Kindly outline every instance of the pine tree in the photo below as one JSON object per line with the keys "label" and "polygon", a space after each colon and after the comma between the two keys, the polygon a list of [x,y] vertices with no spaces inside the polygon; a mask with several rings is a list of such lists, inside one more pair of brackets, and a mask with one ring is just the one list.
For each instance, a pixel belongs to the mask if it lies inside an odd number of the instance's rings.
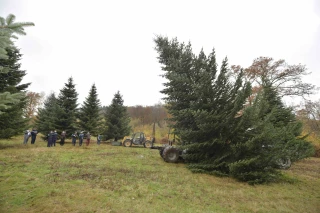
{"label": "pine tree", "polygon": [[15,96],[11,103],[9,102],[1,108],[2,113],[0,115],[0,138],[9,138],[15,135],[21,134],[25,129],[27,124],[27,120],[23,116],[24,111],[23,110],[26,105],[26,97],[24,93],[30,84],[31,83],[20,84],[23,78],[26,74],[26,71],[20,69],[21,65],[19,62],[21,59],[21,55],[18,49],[11,47],[13,48],[7,48],[7,59],[0,59],[0,66],[7,68],[7,72],[3,73],[0,73],[0,100],[2,96]]}
{"label": "pine tree", "polygon": [[[11,60],[8,51],[10,48],[12,53],[17,49],[14,47],[12,39],[17,39],[16,34],[21,35],[25,35],[24,28],[30,26],[34,26],[34,24],[30,22],[15,22],[15,15],[9,14],[6,19],[0,16],[0,58],[3,62],[6,60]],[[14,105],[18,104],[23,96],[23,94],[17,92],[13,93],[9,91],[0,91],[0,114],[3,114],[3,110],[9,108]],[[0,75],[6,74],[10,71],[10,67],[5,64],[0,64]],[[4,76],[1,76],[0,82],[5,81]],[[11,135],[7,129],[6,135]]]}
{"label": "pine tree", "polygon": [[52,93],[45,100],[43,108],[38,109],[38,111],[35,124],[36,124],[38,132],[40,132],[44,135],[46,135],[51,131],[55,130],[59,131],[63,131],[58,127],[58,120],[62,110],[61,109],[58,104],[58,101],[54,93]]}
{"label": "pine tree", "polygon": [[168,81],[161,92],[165,94],[169,112],[172,116],[174,130],[178,137],[182,138],[184,146],[182,148],[188,151],[183,155],[191,171],[222,175],[232,176],[240,180],[252,183],[260,183],[275,180],[279,173],[277,169],[283,166],[282,162],[290,160],[293,162],[308,156],[313,153],[313,147],[300,137],[301,129],[301,123],[297,122],[291,109],[284,107],[276,90],[265,78],[265,87],[252,106],[245,107],[247,99],[251,92],[251,84],[243,81],[245,72],[241,70],[233,77],[229,71],[227,59],[223,60],[219,73],[218,73],[214,50],[207,58],[201,49],[199,56],[192,55],[190,45],[179,44],[175,38],[170,42],[167,38],[157,37],[155,41],[157,50],[159,54],[159,62],[165,66],[161,67],[165,72],[164,76]]}
{"label": "pine tree", "polygon": [[67,135],[71,135],[77,128],[77,117],[76,117],[78,112],[77,105],[78,107],[77,101],[78,93],[76,92],[75,85],[73,82],[73,78],[71,76],[65,84],[65,85],[63,89],[61,89],[57,99],[58,104],[61,109],[60,115],[58,115],[59,120],[58,118],[57,125],[59,130],[62,131],[66,131]]}
{"label": "pine tree", "polygon": [[26,35],[25,31],[24,33],[24,28],[30,26],[34,26],[34,24],[30,22],[13,22],[15,21],[15,17],[13,14],[9,14],[6,18],[0,17],[0,59],[6,59],[8,58],[7,53],[7,48],[10,48],[14,46],[13,43],[12,38],[16,39],[18,38],[14,35],[16,34],[21,35]]}
{"label": "pine tree", "polygon": [[236,159],[230,166],[231,175],[240,180],[252,183],[260,183],[274,181],[281,175],[277,169],[284,167],[283,162],[289,161],[292,163],[298,160],[311,156],[314,151],[313,146],[301,137],[302,127],[301,122],[297,121],[291,109],[284,106],[275,88],[271,87],[271,85],[267,84],[257,98],[252,106],[247,108],[244,112],[240,126],[243,130],[244,134],[238,139],[236,144],[233,144],[233,154]]}
{"label": "pine tree", "polygon": [[129,127],[130,120],[129,116],[127,112],[127,107],[123,106],[123,102],[122,95],[121,97],[119,90],[114,96],[112,102],[108,107],[105,116],[107,130],[105,132],[107,139],[112,139],[113,137],[115,141],[122,138],[130,133],[130,125]]}
{"label": "pine tree", "polygon": [[197,127],[193,126],[189,126],[195,123],[191,111],[187,110],[190,108],[190,104],[195,101],[192,85],[192,81],[194,77],[192,70],[193,62],[194,57],[192,51],[191,44],[185,45],[184,43],[180,44],[175,38],[170,42],[167,38],[163,38],[159,36],[154,40],[156,44],[156,49],[159,54],[158,58],[160,63],[165,65],[161,68],[166,72],[162,76],[168,80],[164,85],[166,87],[160,92],[167,95],[164,99],[166,101],[167,105],[168,112],[172,115],[172,125],[171,127],[175,130],[175,134],[180,136],[184,140],[185,140],[184,136],[189,137],[186,135],[190,129]]}
{"label": "pine tree", "polygon": [[162,93],[167,95],[165,99],[168,105],[168,111],[173,117],[175,133],[183,140],[185,147],[189,151],[184,156],[189,165],[188,166],[193,172],[204,172],[211,173],[228,174],[228,161],[232,161],[232,157],[230,143],[237,134],[235,128],[240,120],[236,118],[237,113],[242,109],[246,99],[250,92],[250,84],[243,84],[242,79],[242,71],[232,83],[228,71],[227,58],[223,61],[218,77],[218,73],[214,49],[207,58],[202,49],[197,57],[192,53],[190,43],[187,45],[179,44],[176,39],[170,41],[166,38],[160,37],[155,38],[156,48],[159,54],[159,62],[163,64],[164,77],[168,80]]}
{"label": "pine tree", "polygon": [[89,92],[88,96],[84,102],[82,108],[80,108],[79,117],[79,121],[80,119],[79,125],[83,131],[84,130],[89,131],[92,135],[96,135],[100,133],[99,131],[101,128],[100,106],[100,102],[98,98],[97,90],[95,84],[93,84]]}

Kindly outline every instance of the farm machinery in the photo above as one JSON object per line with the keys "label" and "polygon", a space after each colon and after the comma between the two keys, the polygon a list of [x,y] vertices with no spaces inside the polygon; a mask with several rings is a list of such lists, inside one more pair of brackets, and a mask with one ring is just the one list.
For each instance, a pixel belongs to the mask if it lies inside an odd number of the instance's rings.
{"label": "farm machinery", "polygon": [[149,148],[153,147],[153,144],[155,140],[155,138],[148,137],[147,138],[143,132],[135,132],[131,137],[127,138],[124,139],[123,144],[124,147],[131,147],[133,145],[142,145],[147,148]]}
{"label": "farm machinery", "polygon": [[[183,162],[184,160],[184,155],[187,154],[187,150],[180,147],[173,146],[173,144],[175,141],[175,134],[173,140],[169,140],[169,132],[168,137],[168,144],[166,144],[162,146],[153,146],[149,148],[154,149],[158,149],[159,151],[160,156],[162,157],[165,162],[172,163]],[[278,169],[288,169],[290,168],[292,163],[291,162],[290,158],[281,158],[276,161]],[[267,146],[263,146],[264,149]]]}
{"label": "farm machinery", "polygon": [[[184,160],[183,156],[187,153],[187,150],[186,149],[182,149],[178,147],[172,146],[172,143],[168,142],[170,143],[162,146],[154,146],[150,148],[153,149],[158,149],[159,151],[160,156],[162,157],[165,162],[172,163],[183,162]],[[277,160],[277,163],[278,169],[288,169],[290,168],[292,163],[291,162],[290,158],[281,158]]]}
{"label": "farm machinery", "polygon": [[161,146],[154,146],[150,148],[153,149],[158,149],[159,151],[160,156],[162,157],[165,162],[172,163],[176,163],[180,161],[183,161],[183,154],[187,152],[185,151],[173,146],[168,144]]}
{"label": "farm machinery", "polygon": [[180,161],[183,161],[183,154],[187,153],[186,152],[186,150],[182,150],[182,149],[175,146],[173,146],[173,144],[175,141],[175,134],[173,140],[169,140],[170,132],[169,130],[168,137],[168,144],[162,145],[164,146],[152,146],[151,149],[158,149],[159,151],[160,156],[162,157],[165,162],[172,163],[176,163]]}

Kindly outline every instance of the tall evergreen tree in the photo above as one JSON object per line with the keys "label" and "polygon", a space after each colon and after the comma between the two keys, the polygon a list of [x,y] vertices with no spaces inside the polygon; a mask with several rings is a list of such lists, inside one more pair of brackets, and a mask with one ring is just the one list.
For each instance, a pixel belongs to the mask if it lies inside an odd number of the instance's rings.
{"label": "tall evergreen tree", "polygon": [[96,135],[99,134],[99,130],[101,129],[101,125],[100,108],[100,101],[98,98],[97,90],[95,84],[93,84],[89,92],[89,94],[85,101],[84,101],[83,105],[80,109],[79,116],[79,120],[80,120],[79,124],[82,130],[84,130],[89,131],[92,135]]}
{"label": "tall evergreen tree", "polygon": [[191,45],[180,44],[175,38],[171,41],[163,37],[157,37],[155,41],[160,63],[165,65],[161,68],[165,71],[164,77],[169,81],[165,84],[165,89],[160,91],[166,95],[165,99],[167,103],[169,113],[173,116],[175,132],[183,141],[187,152],[184,156],[191,171],[223,175],[230,175],[240,180],[252,183],[259,183],[274,180],[279,173],[277,169],[284,166],[289,161],[293,162],[311,155],[314,150],[311,144],[307,142],[300,136],[301,130],[301,123],[297,122],[291,109],[285,107],[281,101],[276,89],[272,87],[267,78],[263,79],[265,85],[261,93],[257,98],[252,106],[244,108],[248,97],[251,92],[251,84],[243,81],[244,73],[241,69],[234,78],[229,72],[227,59],[223,60],[219,74],[217,68],[214,49],[207,58],[201,49],[199,56],[192,55]]}
{"label": "tall evergreen tree", "polygon": [[58,120],[60,115],[62,111],[58,104],[58,101],[54,93],[52,93],[45,100],[43,108],[38,109],[38,112],[36,117],[36,121],[35,123],[39,132],[40,132],[44,135],[47,135],[47,133],[53,130],[60,130],[58,125]]}
{"label": "tall evergreen tree", "polygon": [[164,65],[163,69],[165,72],[162,76],[168,80],[164,85],[166,87],[160,92],[167,95],[164,99],[167,103],[168,112],[172,115],[172,128],[175,129],[175,134],[180,136],[184,141],[190,129],[195,128],[194,118],[191,111],[189,109],[191,103],[195,102],[196,97],[193,91],[192,85],[194,77],[193,71],[192,73],[194,56],[192,52],[191,44],[181,44],[174,38],[171,42],[166,38],[159,37],[155,39],[156,45],[156,49],[159,54],[159,62]]}
{"label": "tall evergreen tree", "polygon": [[24,111],[23,110],[26,105],[26,98],[25,94],[26,90],[30,83],[21,84],[22,79],[26,75],[26,71],[20,69],[21,65],[19,62],[21,59],[21,55],[18,49],[12,47],[6,49],[8,58],[6,59],[0,59],[0,66],[7,68],[7,72],[3,73],[0,73],[0,95],[10,95],[15,94],[16,99],[9,103],[3,108],[1,108],[2,113],[0,115],[0,138],[9,138],[15,135],[21,134],[25,129],[27,124],[27,120],[23,116]]}
{"label": "tall evergreen tree", "polygon": [[[16,49],[14,46],[12,39],[17,39],[16,34],[21,35],[25,35],[24,28],[30,26],[34,26],[34,24],[30,22],[15,22],[15,15],[9,14],[6,18],[0,17],[0,59],[5,60],[10,60],[9,52],[7,52],[10,48],[13,53]],[[7,109],[16,104],[20,102],[22,94],[18,92],[13,93],[9,91],[0,91],[0,114],[4,114],[3,109]],[[6,63],[0,65],[0,74],[5,74],[10,72],[10,66],[6,66]],[[0,83],[5,80],[2,75],[0,79]],[[11,135],[8,133],[7,131],[6,135]]]}
{"label": "tall evergreen tree", "polygon": [[191,45],[180,44],[176,39],[169,41],[168,38],[158,37],[155,40],[157,50],[159,54],[159,62],[164,65],[162,68],[165,73],[163,76],[169,81],[164,84],[166,88],[160,92],[166,95],[165,99],[168,105],[168,111],[173,117],[175,133],[182,139],[188,151],[185,158],[189,164],[188,167],[193,171],[198,172],[217,173],[227,175],[229,171],[228,166],[228,162],[232,162],[233,157],[230,145],[233,140],[238,134],[236,127],[240,120],[236,114],[242,109],[247,97],[250,93],[250,84],[242,82],[242,72],[240,72],[236,79],[232,83],[229,73],[227,59],[223,60],[219,75],[218,73],[214,50],[207,58],[202,50],[198,56],[192,55]]}
{"label": "tall evergreen tree", "polygon": [[73,78],[71,76],[66,84],[62,90],[61,88],[58,98],[57,102],[61,109],[61,111],[57,124],[59,130],[62,131],[66,131],[67,135],[71,135],[77,128],[77,114],[78,110],[77,108],[78,106],[77,101],[78,97],[78,93],[76,92],[75,85],[73,82]]}
{"label": "tall evergreen tree", "polygon": [[123,105],[123,101],[122,96],[121,97],[119,90],[114,96],[112,102],[108,107],[105,115],[106,125],[107,128],[105,132],[107,139],[112,139],[113,137],[115,141],[122,138],[130,133],[130,125],[129,127],[130,120],[129,116],[127,112],[127,108]]}
{"label": "tall evergreen tree", "polygon": [[302,125],[295,117],[291,109],[284,106],[275,88],[272,87],[271,84],[267,84],[255,100],[254,104],[245,110],[240,122],[239,126],[243,131],[242,137],[237,138],[236,143],[232,144],[233,154],[236,160],[229,166],[231,175],[243,181],[247,181],[251,183],[259,183],[276,180],[280,174],[277,169],[282,168],[286,168],[286,164],[311,156],[315,150],[312,145],[301,137]]}

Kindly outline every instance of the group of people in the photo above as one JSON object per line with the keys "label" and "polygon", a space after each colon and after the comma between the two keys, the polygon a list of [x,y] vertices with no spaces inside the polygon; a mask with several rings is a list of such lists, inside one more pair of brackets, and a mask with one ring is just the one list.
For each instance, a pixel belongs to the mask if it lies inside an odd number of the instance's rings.
{"label": "group of people", "polygon": [[[47,136],[47,142],[48,140],[47,147],[49,147],[56,146],[57,136],[58,135],[55,129],[54,131],[50,131],[50,132]],[[64,143],[64,138],[63,140],[63,144],[61,144],[62,142],[61,143],[62,139],[60,142],[60,145],[63,145]],[[64,137],[65,139],[65,135],[64,133]],[[62,132],[61,136],[63,134]]]}
{"label": "group of people", "polygon": [[[87,132],[85,135],[83,131],[78,134],[79,133],[75,132],[71,135],[72,141],[72,145],[75,146],[77,141],[77,138],[79,138],[79,146],[82,146],[83,143],[83,139],[86,138],[86,145],[87,147],[90,143],[91,136],[90,132]],[[48,147],[55,146],[57,139],[57,134],[56,130],[49,132],[47,139],[48,137]],[[63,131],[60,136],[60,145],[63,146],[65,142],[66,134],[66,133],[67,132]],[[99,134],[97,137],[97,144],[100,145],[102,136]]]}
{"label": "group of people", "polygon": [[[72,145],[75,146],[77,141],[77,138],[79,138],[79,146],[82,146],[83,142],[83,139],[86,138],[86,145],[87,147],[90,143],[91,136],[90,132],[87,132],[85,135],[83,131],[79,133],[79,136],[76,132],[71,135],[72,141]],[[56,143],[58,138],[58,134],[56,130],[53,130],[49,132],[46,138],[47,140],[47,147],[49,147],[56,146]],[[31,137],[31,144],[34,144],[37,136],[38,132],[36,129],[32,129],[32,131],[28,130],[25,131],[23,144],[27,144],[30,137]],[[65,143],[66,136],[66,132],[65,131],[61,131],[63,132],[60,134],[60,144],[62,147]],[[102,136],[99,134],[97,137],[97,144],[100,145]]]}
{"label": "group of people", "polygon": [[23,144],[27,145],[25,144],[27,144],[30,137],[31,137],[31,144],[34,144],[36,139],[36,137],[38,133],[36,129],[32,129],[32,131],[28,130],[25,131],[24,135],[24,139]]}
{"label": "group of people", "polygon": [[[76,144],[77,137],[79,137],[79,146],[82,146],[83,141],[85,134],[82,132],[81,131],[79,135],[77,135],[77,132],[76,132],[71,135],[72,139],[72,143],[74,147]],[[90,143],[91,136],[89,131],[88,133],[87,131],[86,138],[86,145],[88,146]]]}

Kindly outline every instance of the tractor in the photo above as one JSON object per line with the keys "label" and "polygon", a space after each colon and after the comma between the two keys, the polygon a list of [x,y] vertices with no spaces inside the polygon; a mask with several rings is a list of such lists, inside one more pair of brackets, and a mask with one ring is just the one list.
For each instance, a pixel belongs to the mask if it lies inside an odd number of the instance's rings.
{"label": "tractor", "polygon": [[149,148],[154,149],[158,149],[159,151],[160,156],[162,157],[165,162],[171,163],[175,163],[184,161],[183,156],[186,152],[186,150],[182,150],[182,149],[172,145],[175,143],[175,133],[173,140],[170,140],[170,131],[169,129],[168,138],[168,144],[166,144],[162,146],[154,146]]}
{"label": "tractor", "polygon": [[[187,150],[186,149],[182,149],[179,147],[172,146],[172,142],[169,141],[169,144],[166,144],[162,146],[154,146],[150,148],[153,149],[158,149],[159,151],[160,156],[162,157],[165,162],[172,163],[184,162],[184,156],[187,152]],[[285,170],[290,168],[292,163],[291,162],[290,158],[282,158],[278,160],[277,161],[277,168]]]}
{"label": "tractor", "polygon": [[142,145],[146,148],[150,148],[154,146],[153,145],[155,138],[146,137],[144,133],[142,132],[136,132],[129,138],[125,138],[123,142],[123,146],[126,147],[131,147],[133,145]]}
{"label": "tractor", "polygon": [[[158,149],[159,151],[160,156],[162,157],[165,162],[172,163],[184,162],[184,158],[183,157],[187,152],[187,150],[186,149],[182,150],[181,148],[173,146],[169,143],[162,146],[154,146],[150,148],[153,149]],[[285,170],[290,168],[291,166],[291,162],[290,158],[282,158],[277,161],[277,168]]]}
{"label": "tractor", "polygon": [[165,144],[167,145],[160,146],[162,147],[158,146],[151,147],[151,149],[158,149],[159,151],[160,156],[162,157],[165,162],[172,163],[176,163],[180,161],[183,161],[183,155],[186,151],[178,148],[171,145]]}

